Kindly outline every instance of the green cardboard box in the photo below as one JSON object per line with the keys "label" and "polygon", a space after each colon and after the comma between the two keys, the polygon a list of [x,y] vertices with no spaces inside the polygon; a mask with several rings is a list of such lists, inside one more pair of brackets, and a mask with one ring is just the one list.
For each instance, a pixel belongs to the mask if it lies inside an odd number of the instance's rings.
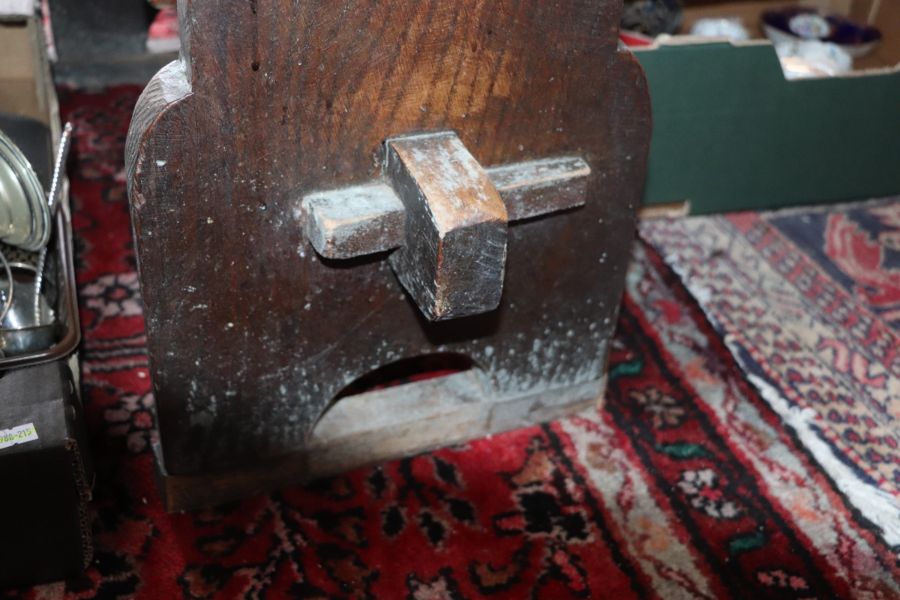
{"label": "green cardboard box", "polygon": [[[876,55],[857,63],[870,66],[845,76],[787,81],[772,44],[759,38],[737,43],[684,36],[658,39],[651,47],[633,49],[647,75],[653,108],[654,128],[644,201],[647,207],[659,207],[686,202],[692,215],[733,210],[774,208],[797,204],[845,201],[900,193],[900,1],[883,3],[876,23],[885,37]],[[763,9],[773,5],[765,2],[734,2],[686,10],[686,26],[701,16],[741,15],[752,34],[761,35],[756,25]]]}

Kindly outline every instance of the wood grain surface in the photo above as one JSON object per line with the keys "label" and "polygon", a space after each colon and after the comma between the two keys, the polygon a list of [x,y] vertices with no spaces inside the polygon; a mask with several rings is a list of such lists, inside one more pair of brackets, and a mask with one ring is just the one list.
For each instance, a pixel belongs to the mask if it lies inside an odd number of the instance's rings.
{"label": "wood grain surface", "polygon": [[[391,0],[218,0],[178,2],[184,55],[153,79],[139,102],[128,141],[127,172],[144,301],[152,375],[166,470],[173,475],[223,471],[294,452],[310,443],[315,425],[344,386],[378,367],[421,354],[448,353],[468,356],[490,381],[488,401],[567,389],[601,379],[620,297],[646,165],[650,127],[649,105],[643,72],[629,53],[617,49],[618,0]],[[509,225],[504,289],[499,308],[481,316],[429,323],[401,288],[383,253],[340,262],[320,257],[305,237],[301,199],[308,193],[364,183],[382,177],[379,152],[388,137],[452,129],[484,168],[561,156],[581,156],[590,168],[586,206]]]}

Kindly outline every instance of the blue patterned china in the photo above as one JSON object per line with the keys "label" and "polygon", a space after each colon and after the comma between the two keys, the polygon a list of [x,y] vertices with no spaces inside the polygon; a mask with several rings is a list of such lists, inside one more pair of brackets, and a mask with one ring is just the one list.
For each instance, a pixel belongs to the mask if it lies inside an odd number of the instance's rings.
{"label": "blue patterned china", "polygon": [[762,16],[762,23],[765,34],[775,44],[788,41],[805,40],[816,40],[836,44],[853,57],[858,58],[870,53],[881,40],[882,34],[877,28],[858,24],[844,17],[837,15],[824,16],[814,9],[794,7],[779,10],[765,11]]}

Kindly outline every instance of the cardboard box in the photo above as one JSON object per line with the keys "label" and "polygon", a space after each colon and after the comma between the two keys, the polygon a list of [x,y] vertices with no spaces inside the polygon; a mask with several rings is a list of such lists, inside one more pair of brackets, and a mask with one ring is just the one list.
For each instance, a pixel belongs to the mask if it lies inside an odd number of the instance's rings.
{"label": "cardboard box", "polygon": [[3,58],[0,62],[0,111],[32,118],[51,128],[53,139],[58,140],[60,131],[58,103],[53,85],[41,20],[34,13],[33,2],[18,0],[0,0],[0,54]]}
{"label": "cardboard box", "polygon": [[[685,12],[684,30],[688,30],[698,18],[740,16],[756,38],[742,43],[683,36],[663,37],[647,48],[634,48],[635,54],[647,73],[654,113],[654,129],[644,204],[652,207],[688,202],[692,215],[730,210],[774,208],[797,204],[845,201],[900,193],[900,2],[887,0],[876,6],[872,0],[808,0],[804,2],[769,1],[690,4]],[[871,14],[885,38],[872,55],[856,62],[857,70],[843,77],[786,81],[773,46],[763,38],[759,23],[762,11],[798,3],[855,17]]]}
{"label": "cardboard box", "polygon": [[91,529],[87,511],[91,485],[90,464],[86,459],[81,410],[70,371],[65,363],[58,361],[34,367],[13,370],[0,377],[0,477],[3,484],[3,509],[0,513],[0,529],[3,533],[0,548],[0,587],[28,585],[78,576],[90,561],[92,553]]}

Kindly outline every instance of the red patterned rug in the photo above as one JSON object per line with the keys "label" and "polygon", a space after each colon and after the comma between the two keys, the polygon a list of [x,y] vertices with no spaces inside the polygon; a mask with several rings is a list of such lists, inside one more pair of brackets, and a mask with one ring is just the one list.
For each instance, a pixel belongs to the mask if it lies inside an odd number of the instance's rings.
{"label": "red patterned rug", "polygon": [[168,515],[161,509],[152,475],[153,402],[147,373],[139,293],[130,238],[122,159],[126,127],[138,89],[120,88],[104,94],[64,93],[64,116],[78,127],[72,179],[84,334],[83,389],[98,474],[94,500],[95,559],[82,579],[11,593],[29,598],[280,598],[409,598],[413,599],[508,598],[826,598],[841,597],[894,598],[900,596],[900,567],[871,521],[856,511],[797,436],[747,380],[724,342],[676,277],[649,245],[637,244],[611,363],[611,380],[605,407],[565,420],[481,440],[203,512]]}
{"label": "red patterned rug", "polygon": [[725,217],[646,223],[641,234],[663,254],[702,306],[748,377],[828,474],[839,489],[896,552],[900,552],[900,314],[900,197],[836,207],[803,209],[760,214],[744,213]]}

